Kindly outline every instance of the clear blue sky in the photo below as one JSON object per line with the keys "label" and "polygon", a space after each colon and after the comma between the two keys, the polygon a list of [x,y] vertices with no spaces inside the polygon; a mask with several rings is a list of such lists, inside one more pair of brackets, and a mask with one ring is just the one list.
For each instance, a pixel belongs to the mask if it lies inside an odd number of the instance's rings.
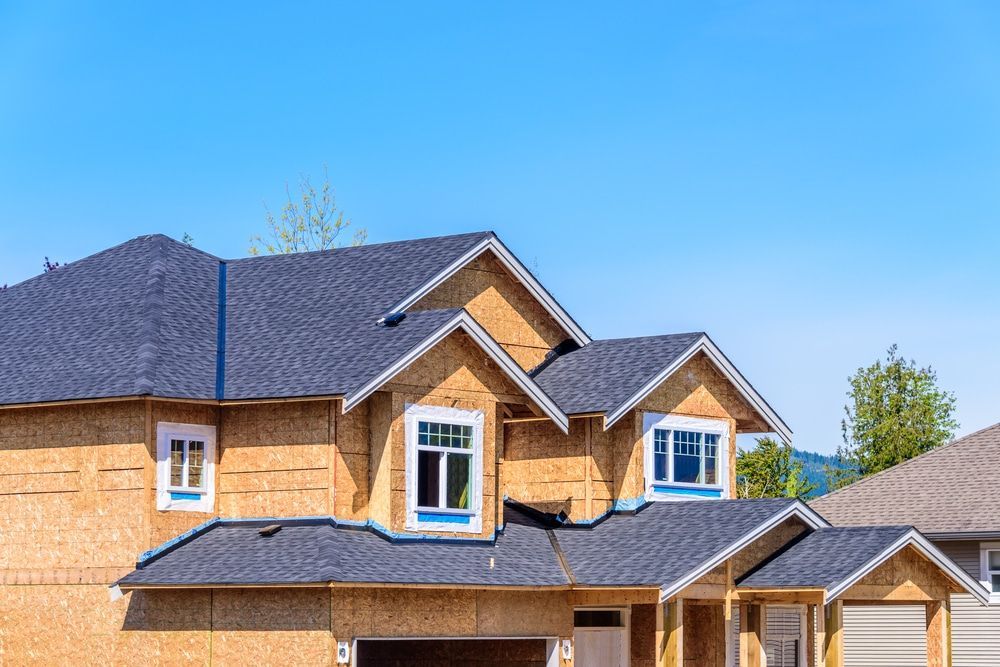
{"label": "clear blue sky", "polygon": [[37,1],[0,4],[0,280],[15,283],[40,271],[43,256],[71,261],[143,233],[192,234],[198,247],[225,257],[242,256],[250,235],[263,229],[263,202],[280,209],[285,182],[328,166],[343,209],[377,241],[491,228],[497,231],[596,338],[706,329],[790,424],[801,448],[830,452],[837,444],[847,375],[897,341],[905,355],[936,367],[942,386],[957,393],[962,434],[1000,420],[1000,4],[987,2],[455,3],[185,3],[57,4]]}

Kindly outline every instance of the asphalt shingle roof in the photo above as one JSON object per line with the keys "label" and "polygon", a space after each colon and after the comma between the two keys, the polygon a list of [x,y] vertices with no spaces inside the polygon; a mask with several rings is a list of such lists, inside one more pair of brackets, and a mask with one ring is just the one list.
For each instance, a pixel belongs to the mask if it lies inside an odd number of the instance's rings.
{"label": "asphalt shingle roof", "polygon": [[596,340],[581,348],[558,357],[535,375],[534,379],[566,414],[575,414],[611,411],[619,406],[666,367],[678,358],[705,334],[699,333],[687,333],[662,336]]}
{"label": "asphalt shingle roof", "polygon": [[[550,528],[508,506],[506,527],[494,542],[441,540],[391,541],[369,530],[336,526],[328,520],[302,521],[267,520],[219,523],[147,563],[121,580],[121,585],[237,585],[339,582],[370,583],[532,586],[556,586],[571,583],[549,536],[554,536],[578,585],[637,586],[670,586],[795,502],[784,499],[654,503],[634,515],[616,515],[591,528]],[[258,535],[260,526],[279,522],[286,526],[270,538]]]}
{"label": "asphalt shingle roof", "polygon": [[351,527],[336,527],[329,522],[287,525],[269,538],[257,533],[263,525],[283,522],[271,520],[233,524],[219,524],[172,551],[168,552],[120,580],[120,585],[207,585],[290,584],[340,582],[361,583],[398,583],[524,586],[557,586],[569,583],[545,531],[518,524],[510,524],[494,543],[469,540],[463,542],[426,540],[392,542],[370,531]]}
{"label": "asphalt shingle roof", "polygon": [[661,586],[666,588],[733,544],[797,501],[790,499],[754,499],[750,500],[700,500],[680,502],[653,502],[634,515],[614,515],[593,529],[564,528],[555,532],[577,584],[601,586]]}
{"label": "asphalt shingle roof", "polygon": [[906,533],[911,530],[911,526],[881,526],[875,527],[821,528],[809,534],[769,561],[737,582],[739,588],[830,588],[846,580]]}
{"label": "asphalt shingle roof", "polygon": [[225,398],[236,399],[341,394],[370,378],[452,316],[456,310],[413,312],[396,328],[378,328],[376,319],[492,233],[485,232],[290,255],[278,255],[225,261],[161,235],[143,236],[0,291],[0,405],[122,396],[147,395],[182,398],[216,398],[220,265],[226,263]]}
{"label": "asphalt shingle roof", "polygon": [[809,505],[834,524],[841,526],[911,524],[926,534],[1000,532],[1000,494],[996,489],[996,480],[1000,478],[1000,423],[964,437],[813,501]]}

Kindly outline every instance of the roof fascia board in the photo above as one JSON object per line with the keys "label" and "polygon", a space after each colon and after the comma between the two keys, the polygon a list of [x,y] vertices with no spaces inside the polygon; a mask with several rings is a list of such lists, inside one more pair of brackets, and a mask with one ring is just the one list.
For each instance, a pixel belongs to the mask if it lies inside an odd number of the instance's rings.
{"label": "roof fascia board", "polygon": [[787,519],[794,517],[798,518],[814,529],[831,527],[826,521],[800,501],[796,500],[793,504],[767,520],[752,531],[704,563],[696,569],[661,592],[661,601],[665,601],[679,592],[715,568]]}
{"label": "roof fascia board", "polygon": [[989,605],[989,596],[982,585],[952,561],[915,529],[911,529],[841,582],[827,589],[827,603],[836,599],[862,578],[905,547],[911,546],[942,570],[954,581],[971,594],[984,606]]}
{"label": "roof fascia board", "polygon": [[581,347],[591,342],[591,338],[562,307],[521,262],[503,244],[496,236],[491,235],[464,253],[427,282],[420,286],[391,308],[388,312],[401,312],[405,311],[467,264],[487,250],[492,251],[504,267],[514,275],[525,287],[529,292]]}
{"label": "roof fascia board", "polygon": [[464,309],[409,351],[362,386],[344,396],[342,413],[346,413],[454,331],[461,329],[471,337],[541,409],[550,418],[557,424],[564,433],[568,433],[569,425],[568,417],[558,407],[555,403],[517,364],[509,355]]}
{"label": "roof fascia board", "polygon": [[738,390],[743,397],[764,419],[767,424],[786,442],[792,442],[792,433],[789,428],[760,395],[749,383],[707,335],[703,335],[690,346],[685,352],[646,383],[635,393],[605,417],[604,430],[608,429],[650,394],[678,369],[699,352],[704,352],[713,363]]}

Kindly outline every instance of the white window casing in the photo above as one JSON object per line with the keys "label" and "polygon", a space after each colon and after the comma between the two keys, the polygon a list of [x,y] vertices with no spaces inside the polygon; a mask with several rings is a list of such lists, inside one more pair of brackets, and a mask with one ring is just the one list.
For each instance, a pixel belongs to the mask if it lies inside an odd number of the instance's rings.
{"label": "white window casing", "polygon": [[[982,542],[980,545],[980,567],[981,573],[980,580],[990,594],[990,604],[1000,603],[1000,591],[995,590],[993,584],[994,577],[1000,581],[1000,542]],[[993,562],[991,564],[991,554]]]}
{"label": "white window casing", "polygon": [[[215,481],[216,431],[215,426],[162,422],[158,422],[157,427],[157,509],[163,511],[186,511],[212,513],[215,507]],[[196,451],[190,443],[204,443],[201,484],[191,485],[189,477],[191,473],[191,452]],[[183,461],[179,484],[172,483],[171,474],[171,457],[172,445],[175,441],[179,444],[173,446],[183,453]]]}
{"label": "white window casing", "polygon": [[[482,529],[483,441],[484,416],[481,411],[429,405],[406,404],[404,416],[405,446],[406,519],[407,531],[480,533]],[[472,427],[470,502],[467,510],[453,509],[445,507],[427,508],[418,506],[418,428],[421,421],[439,424],[448,424]]]}
{"label": "white window casing", "polygon": [[[643,433],[645,497],[649,500],[688,500],[702,497],[729,498],[729,450],[731,446],[729,422],[725,420],[646,412],[643,416]],[[717,455],[716,484],[672,482],[675,468],[674,440],[671,436],[665,443],[667,461],[666,480],[657,480],[655,474],[655,449],[663,449],[664,443],[654,442],[654,432],[659,429],[670,431],[688,431],[702,434],[702,471],[704,471],[705,434],[718,436]]]}

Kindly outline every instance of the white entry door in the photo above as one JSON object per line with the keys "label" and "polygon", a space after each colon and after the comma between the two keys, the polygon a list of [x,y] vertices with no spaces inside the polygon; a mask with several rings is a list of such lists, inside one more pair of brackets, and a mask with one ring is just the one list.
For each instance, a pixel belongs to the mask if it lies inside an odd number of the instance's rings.
{"label": "white entry door", "polygon": [[576,609],[575,614],[574,645],[573,660],[575,667],[628,667],[628,609]]}

